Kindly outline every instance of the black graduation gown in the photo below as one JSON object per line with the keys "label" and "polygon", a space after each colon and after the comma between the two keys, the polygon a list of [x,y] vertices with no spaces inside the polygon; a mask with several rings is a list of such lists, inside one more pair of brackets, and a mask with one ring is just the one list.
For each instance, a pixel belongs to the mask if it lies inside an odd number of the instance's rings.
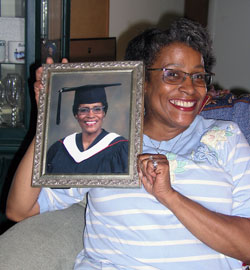
{"label": "black graduation gown", "polygon": [[[90,157],[80,162],[76,162],[69,153],[64,144],[65,138],[58,141],[53,144],[49,149],[47,155],[47,173],[54,173],[52,174],[61,173],[69,174],[94,173],[109,173],[126,173],[128,170],[128,140],[121,136],[119,136],[112,141],[107,147]],[[103,138],[109,133],[103,129],[100,135],[99,134],[92,144],[87,148],[89,149],[95,145]],[[76,145],[79,150],[83,153],[82,138],[82,134],[76,134]]]}

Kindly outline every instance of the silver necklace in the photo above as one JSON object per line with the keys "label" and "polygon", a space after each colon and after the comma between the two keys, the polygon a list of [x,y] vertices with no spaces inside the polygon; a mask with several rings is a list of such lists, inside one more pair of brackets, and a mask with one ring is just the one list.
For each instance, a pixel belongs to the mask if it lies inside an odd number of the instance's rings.
{"label": "silver necklace", "polygon": [[[157,153],[158,154],[162,154],[160,153],[166,150],[160,150],[160,148],[162,141],[160,141],[158,147],[153,143],[152,139],[148,136],[149,139],[154,148]],[[172,153],[172,152],[177,144],[181,139],[183,134],[183,131],[180,136],[173,145],[169,151],[166,152],[171,153]],[[144,142],[143,140],[143,145],[146,146]]]}
{"label": "silver necklace", "polygon": [[154,144],[151,138],[149,137],[151,143],[154,147],[157,153],[160,154],[161,153],[160,148],[162,142],[161,140],[158,146],[158,147]]}

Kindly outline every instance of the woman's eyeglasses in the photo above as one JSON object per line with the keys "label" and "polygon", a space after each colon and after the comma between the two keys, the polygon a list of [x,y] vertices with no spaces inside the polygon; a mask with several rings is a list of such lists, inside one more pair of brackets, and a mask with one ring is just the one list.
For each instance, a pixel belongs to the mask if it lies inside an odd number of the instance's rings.
{"label": "woman's eyeglasses", "polygon": [[86,115],[90,113],[91,110],[94,114],[99,114],[103,112],[105,107],[106,106],[96,106],[92,108],[86,107],[82,107],[78,108],[78,114],[82,115]]}
{"label": "woman's eyeglasses", "polygon": [[163,68],[150,68],[146,70],[153,71],[163,71],[163,81],[166,83],[174,85],[178,85],[182,83],[183,83],[187,76],[189,76],[191,78],[193,85],[200,87],[205,87],[211,85],[212,81],[212,76],[216,75],[212,73],[210,73],[200,72],[191,74],[178,70]]}

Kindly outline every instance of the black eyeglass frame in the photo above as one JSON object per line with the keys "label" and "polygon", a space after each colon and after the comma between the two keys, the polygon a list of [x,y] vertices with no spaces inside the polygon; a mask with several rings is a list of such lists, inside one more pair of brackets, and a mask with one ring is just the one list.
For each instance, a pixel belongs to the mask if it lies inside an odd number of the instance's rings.
{"label": "black eyeglass frame", "polygon": [[163,76],[163,81],[166,83],[174,85],[178,85],[184,82],[187,76],[189,76],[191,79],[193,84],[200,87],[205,87],[194,82],[194,76],[197,75],[201,74],[206,76],[210,76],[208,82],[205,81],[205,85],[208,86],[210,86],[212,83],[212,76],[216,75],[213,73],[204,72],[190,73],[185,72],[180,70],[165,68],[147,68],[148,71],[168,71],[168,70],[172,71],[176,71],[181,73],[184,74],[182,81],[177,83],[171,82],[166,82],[164,79],[164,73]]}

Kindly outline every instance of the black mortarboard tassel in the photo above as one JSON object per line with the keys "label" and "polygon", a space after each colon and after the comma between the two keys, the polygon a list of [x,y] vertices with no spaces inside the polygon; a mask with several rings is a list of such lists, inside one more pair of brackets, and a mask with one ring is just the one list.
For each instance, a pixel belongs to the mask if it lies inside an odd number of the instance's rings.
{"label": "black mortarboard tassel", "polygon": [[74,112],[74,115],[78,108],[79,104],[89,104],[93,103],[102,102],[102,104],[106,104],[107,102],[106,98],[105,87],[108,87],[121,85],[121,83],[116,83],[112,84],[104,84],[90,85],[86,85],[75,87],[65,87],[59,90],[58,93],[59,93],[58,98],[57,114],[56,123],[58,126],[60,123],[60,119],[61,103],[62,93],[64,92],[75,91],[75,94],[73,106],[73,114]]}

